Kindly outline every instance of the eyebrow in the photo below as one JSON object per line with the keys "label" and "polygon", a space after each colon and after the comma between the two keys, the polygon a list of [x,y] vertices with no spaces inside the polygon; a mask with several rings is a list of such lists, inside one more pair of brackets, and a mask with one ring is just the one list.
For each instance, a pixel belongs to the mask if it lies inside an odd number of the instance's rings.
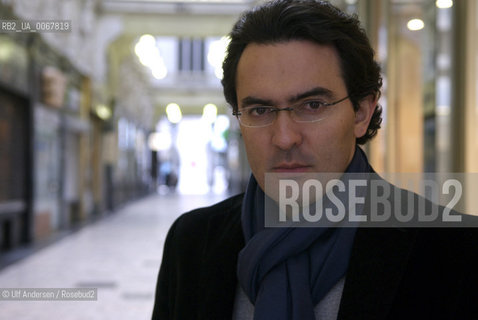
{"label": "eyebrow", "polygon": [[290,103],[294,103],[309,97],[316,96],[323,96],[328,98],[332,98],[334,95],[332,91],[326,88],[321,87],[317,87],[302,93],[296,95],[288,99],[289,104]]}
{"label": "eyebrow", "polygon": [[242,99],[241,104],[242,107],[244,108],[252,105],[256,105],[273,106],[275,103],[271,100],[267,99],[263,99],[251,96],[249,96]]}
{"label": "eyebrow", "polygon": [[[334,95],[332,91],[326,88],[320,87],[314,88],[293,96],[288,99],[288,103],[294,103],[309,97],[316,96],[326,96],[324,97],[332,98]],[[253,105],[262,105],[273,106],[277,104],[277,103],[270,99],[264,99],[252,96],[247,96],[241,100],[241,106],[244,108]]]}

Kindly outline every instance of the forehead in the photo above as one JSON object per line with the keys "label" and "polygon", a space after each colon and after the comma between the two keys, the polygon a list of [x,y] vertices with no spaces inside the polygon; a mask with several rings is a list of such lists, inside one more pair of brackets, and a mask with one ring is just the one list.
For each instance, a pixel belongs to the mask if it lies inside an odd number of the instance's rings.
{"label": "forehead", "polygon": [[339,95],[346,92],[341,70],[339,57],[335,47],[328,45],[319,45],[309,41],[290,41],[270,44],[249,44],[245,49],[239,61],[237,71],[236,86],[238,99],[248,95],[273,97],[280,99],[280,96],[293,95],[306,90],[317,87],[323,87]]}

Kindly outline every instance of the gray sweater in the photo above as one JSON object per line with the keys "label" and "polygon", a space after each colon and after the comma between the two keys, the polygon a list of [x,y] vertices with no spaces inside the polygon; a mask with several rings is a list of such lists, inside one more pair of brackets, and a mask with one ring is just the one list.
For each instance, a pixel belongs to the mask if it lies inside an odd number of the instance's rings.
{"label": "gray sweater", "polygon": [[[336,320],[337,318],[339,307],[345,281],[345,277],[338,281],[319,303],[314,307],[315,318],[318,320]],[[238,284],[236,291],[233,313],[233,320],[253,320],[254,312],[254,305],[249,300],[247,296]]]}

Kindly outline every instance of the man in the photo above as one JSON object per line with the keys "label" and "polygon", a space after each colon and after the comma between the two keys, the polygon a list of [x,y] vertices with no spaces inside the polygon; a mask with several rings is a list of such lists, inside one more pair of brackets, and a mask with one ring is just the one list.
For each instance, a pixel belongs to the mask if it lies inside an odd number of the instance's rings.
{"label": "man", "polygon": [[373,172],[358,144],[364,144],[376,134],[381,122],[381,109],[377,104],[381,85],[380,68],[373,58],[373,51],[356,18],[348,16],[326,2],[311,0],[275,0],[245,13],[233,28],[225,62],[223,83],[225,96],[239,121],[252,173],[245,195],[235,196],[211,207],[196,210],[179,217],[168,233],[157,288],[153,319],[429,319],[477,319],[477,271],[473,269],[477,256],[475,233],[456,229],[350,228],[267,228],[264,224],[264,192],[269,196],[265,179],[266,173],[298,176],[311,173],[369,173]]}

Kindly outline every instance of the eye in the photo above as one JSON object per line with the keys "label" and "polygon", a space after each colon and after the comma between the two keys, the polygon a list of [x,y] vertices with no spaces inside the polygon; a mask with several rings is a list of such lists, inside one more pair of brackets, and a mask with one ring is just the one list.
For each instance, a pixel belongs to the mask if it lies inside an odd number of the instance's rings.
{"label": "eye", "polygon": [[305,101],[301,106],[302,109],[312,111],[316,111],[322,108],[325,104],[324,102],[317,100],[312,100],[308,101]]}
{"label": "eye", "polygon": [[247,109],[247,114],[253,116],[258,116],[266,114],[271,112],[271,107],[263,106],[259,106],[255,107],[251,107]]}

